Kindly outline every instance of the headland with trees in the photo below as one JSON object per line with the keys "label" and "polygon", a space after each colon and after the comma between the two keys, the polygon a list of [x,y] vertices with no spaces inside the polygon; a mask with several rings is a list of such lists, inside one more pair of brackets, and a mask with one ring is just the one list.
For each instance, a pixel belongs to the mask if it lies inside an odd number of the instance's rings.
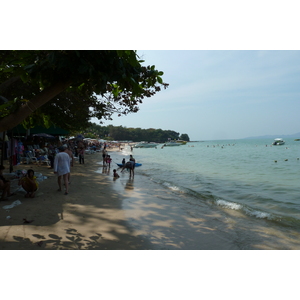
{"label": "headland with trees", "polygon": [[191,141],[187,133],[181,134],[175,131],[171,130],[166,130],[150,128],[149,129],[135,128],[129,128],[121,126],[112,126],[114,125],[103,126],[92,123],[90,127],[86,128],[84,131],[84,136],[87,138],[99,138],[107,140],[127,141],[131,141],[136,142],[143,141],[163,143],[169,140],[176,140]]}

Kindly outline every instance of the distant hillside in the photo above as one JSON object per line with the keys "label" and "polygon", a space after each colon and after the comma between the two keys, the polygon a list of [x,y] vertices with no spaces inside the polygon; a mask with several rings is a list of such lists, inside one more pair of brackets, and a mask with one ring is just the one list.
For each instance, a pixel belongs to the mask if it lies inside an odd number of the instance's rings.
{"label": "distant hillside", "polygon": [[247,139],[268,139],[283,138],[283,139],[290,138],[300,138],[300,132],[297,133],[289,135],[279,135],[281,134],[275,135],[266,135],[262,136],[250,137],[244,138]]}

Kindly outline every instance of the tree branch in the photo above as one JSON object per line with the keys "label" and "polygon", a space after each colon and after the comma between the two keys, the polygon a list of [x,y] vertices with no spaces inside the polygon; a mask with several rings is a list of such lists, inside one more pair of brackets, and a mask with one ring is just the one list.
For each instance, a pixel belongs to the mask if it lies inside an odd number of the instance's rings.
{"label": "tree branch", "polygon": [[20,77],[18,76],[14,77],[12,77],[7,80],[4,82],[0,84],[0,94],[8,88],[17,81],[20,80]]}
{"label": "tree branch", "polygon": [[23,105],[15,112],[5,117],[0,120],[0,132],[6,131],[13,128],[22,122],[22,121],[33,113],[36,110],[43,105],[49,101],[54,97],[63,91],[69,86],[70,86],[71,82],[58,82],[47,88],[40,93],[34,97],[27,103]]}

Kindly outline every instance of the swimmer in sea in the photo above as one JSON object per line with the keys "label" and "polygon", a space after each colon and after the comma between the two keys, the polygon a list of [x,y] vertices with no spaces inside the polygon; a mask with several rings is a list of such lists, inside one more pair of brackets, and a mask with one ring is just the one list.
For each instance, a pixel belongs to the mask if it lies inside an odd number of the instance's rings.
{"label": "swimmer in sea", "polygon": [[116,179],[120,177],[117,172],[115,168],[113,171],[113,178]]}

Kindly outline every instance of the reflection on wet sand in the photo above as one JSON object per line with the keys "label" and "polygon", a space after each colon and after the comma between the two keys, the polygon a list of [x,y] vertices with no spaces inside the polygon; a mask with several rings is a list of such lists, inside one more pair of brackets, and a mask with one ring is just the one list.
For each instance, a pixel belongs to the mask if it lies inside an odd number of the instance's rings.
{"label": "reflection on wet sand", "polygon": [[128,178],[130,179],[126,182],[125,187],[125,189],[129,190],[133,190],[134,188],[134,183],[133,185],[134,181],[133,178]]}

